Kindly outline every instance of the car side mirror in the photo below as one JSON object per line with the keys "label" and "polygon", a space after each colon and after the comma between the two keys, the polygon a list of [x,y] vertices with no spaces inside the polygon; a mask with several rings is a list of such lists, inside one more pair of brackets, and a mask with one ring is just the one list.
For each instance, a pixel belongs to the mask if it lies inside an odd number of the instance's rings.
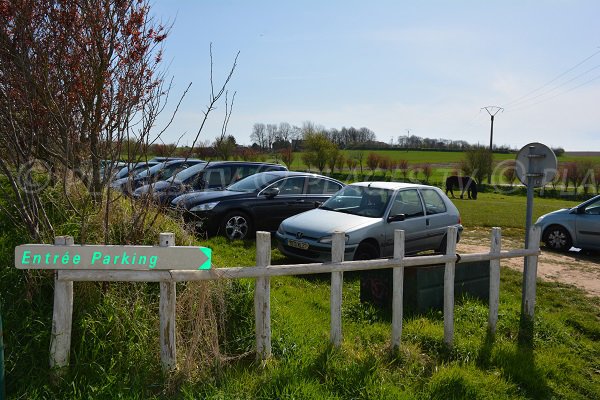
{"label": "car side mirror", "polygon": [[314,202],[314,207],[317,208],[318,208],[324,203],[317,201]]}
{"label": "car side mirror", "polygon": [[270,199],[276,197],[280,192],[279,188],[275,187],[271,187],[264,190],[262,193],[264,196]]}
{"label": "car side mirror", "polygon": [[387,221],[389,223],[393,222],[404,221],[406,218],[406,214],[395,214],[397,215],[392,215],[388,216]]}

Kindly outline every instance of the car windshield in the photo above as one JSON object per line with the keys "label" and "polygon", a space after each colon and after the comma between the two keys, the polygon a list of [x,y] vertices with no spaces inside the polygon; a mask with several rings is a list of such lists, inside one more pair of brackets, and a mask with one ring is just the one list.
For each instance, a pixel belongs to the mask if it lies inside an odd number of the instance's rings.
{"label": "car windshield", "polygon": [[281,175],[266,173],[260,173],[252,175],[240,180],[229,186],[226,189],[230,191],[243,192],[251,193],[256,191],[264,187],[268,184],[281,177]]}
{"label": "car windshield", "polygon": [[382,217],[393,194],[393,190],[377,188],[371,188],[367,186],[357,186],[349,185],[338,192],[323,204],[320,208],[323,209],[352,214],[354,215],[378,218]]}
{"label": "car windshield", "polygon": [[182,181],[180,182],[185,182],[189,179],[199,174],[207,165],[207,163],[199,163],[183,170],[170,177],[167,181],[171,182],[175,180]]}
{"label": "car windshield", "polygon": [[144,170],[135,176],[138,178],[142,178],[150,176],[152,176],[165,167],[166,163],[162,161],[162,163],[157,164],[148,169]]}

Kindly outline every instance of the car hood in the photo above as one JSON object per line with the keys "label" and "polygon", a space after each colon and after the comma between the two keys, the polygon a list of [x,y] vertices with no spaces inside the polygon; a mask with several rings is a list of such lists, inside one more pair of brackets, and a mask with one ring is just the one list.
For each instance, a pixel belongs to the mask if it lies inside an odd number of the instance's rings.
{"label": "car hood", "polygon": [[348,214],[334,211],[318,209],[314,209],[288,218],[282,222],[282,226],[285,231],[294,234],[301,232],[306,236],[317,238],[328,235],[336,231],[339,231],[348,233],[352,231],[381,221],[381,218],[373,218]]}
{"label": "car hood", "polygon": [[567,208],[558,210],[542,215],[538,220],[538,221],[544,218],[561,215],[570,214],[573,209],[571,208]]}
{"label": "car hood", "polygon": [[240,197],[256,196],[254,193],[238,192],[223,190],[218,190],[212,191],[196,191],[184,194],[174,199],[171,203],[172,206],[182,208],[189,209],[199,204],[209,202]]}

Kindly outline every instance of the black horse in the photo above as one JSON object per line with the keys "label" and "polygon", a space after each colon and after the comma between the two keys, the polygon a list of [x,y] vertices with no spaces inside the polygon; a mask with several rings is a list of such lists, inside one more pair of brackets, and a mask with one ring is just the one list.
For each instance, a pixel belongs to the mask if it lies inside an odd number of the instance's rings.
{"label": "black horse", "polygon": [[446,179],[445,187],[446,195],[450,192],[453,198],[455,197],[453,192],[453,188],[457,188],[461,190],[460,198],[462,199],[464,196],[464,192],[467,190],[468,198],[476,200],[477,198],[477,182],[471,177],[467,176],[463,177],[455,176],[451,176]]}

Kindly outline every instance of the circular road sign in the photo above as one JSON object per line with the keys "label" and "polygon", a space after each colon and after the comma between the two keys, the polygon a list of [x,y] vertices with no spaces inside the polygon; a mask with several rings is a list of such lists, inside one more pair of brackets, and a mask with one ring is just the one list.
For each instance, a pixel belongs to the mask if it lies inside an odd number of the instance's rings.
{"label": "circular road sign", "polygon": [[518,179],[526,186],[541,187],[552,181],[557,173],[557,159],[555,154],[550,148],[543,144],[537,143],[531,143],[523,147],[517,154],[515,168]]}

